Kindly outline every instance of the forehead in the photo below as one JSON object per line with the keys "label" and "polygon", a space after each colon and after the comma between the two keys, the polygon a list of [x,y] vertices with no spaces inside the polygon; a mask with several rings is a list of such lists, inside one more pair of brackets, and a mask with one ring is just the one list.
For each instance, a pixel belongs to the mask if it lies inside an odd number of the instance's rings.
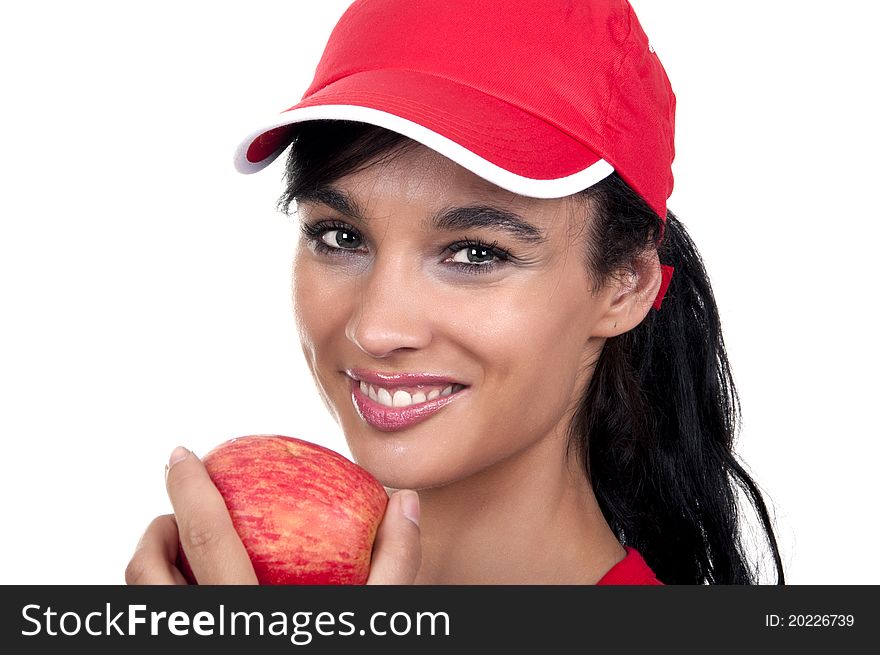
{"label": "forehead", "polygon": [[554,199],[541,199],[522,196],[496,186],[447,158],[420,144],[411,142],[407,147],[360,170],[340,178],[332,185],[352,198],[368,217],[378,217],[392,210],[403,210],[415,217],[429,216],[451,207],[482,206],[487,205],[514,212],[546,233],[568,230],[572,225],[583,224],[587,205],[574,197]]}

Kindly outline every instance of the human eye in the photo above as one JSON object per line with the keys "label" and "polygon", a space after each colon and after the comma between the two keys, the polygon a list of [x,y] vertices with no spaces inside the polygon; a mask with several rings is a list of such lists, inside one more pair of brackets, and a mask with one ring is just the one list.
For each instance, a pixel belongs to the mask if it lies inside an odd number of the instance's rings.
{"label": "human eye", "polygon": [[301,224],[301,230],[309,245],[314,251],[334,256],[339,255],[345,256],[363,249],[363,238],[356,230],[346,223],[338,221],[320,221],[316,223],[305,223]]}
{"label": "human eye", "polygon": [[488,273],[496,269],[512,258],[510,252],[498,246],[497,242],[489,244],[473,239],[467,238],[449,245],[446,249],[451,255],[446,261],[465,273],[472,274]]}

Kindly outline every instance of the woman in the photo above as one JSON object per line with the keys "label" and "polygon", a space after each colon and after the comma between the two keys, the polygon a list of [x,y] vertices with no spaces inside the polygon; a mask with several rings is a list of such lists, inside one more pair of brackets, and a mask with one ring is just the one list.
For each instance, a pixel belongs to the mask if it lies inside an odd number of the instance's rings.
{"label": "woman", "polygon": [[[756,583],[743,549],[737,505],[739,491],[755,508],[782,583],[783,575],[776,541],[761,494],[731,451],[738,409],[712,291],[697,251],[665,202],[672,190],[674,96],[659,60],[626,0],[584,0],[580,2],[364,0],[354,3],[334,30],[311,86],[300,103],[251,135],[236,154],[242,172],[258,171],[290,145],[282,208],[296,207],[303,230],[293,272],[296,319],[306,359],[325,404],[343,428],[352,456],[393,492],[374,547],[370,582],[402,584],[547,583],[607,584]],[[254,582],[253,571],[218,494],[194,454],[177,448],[166,477],[175,515],[153,521],[127,571],[128,582],[181,582],[174,560],[179,537],[200,583]]]}

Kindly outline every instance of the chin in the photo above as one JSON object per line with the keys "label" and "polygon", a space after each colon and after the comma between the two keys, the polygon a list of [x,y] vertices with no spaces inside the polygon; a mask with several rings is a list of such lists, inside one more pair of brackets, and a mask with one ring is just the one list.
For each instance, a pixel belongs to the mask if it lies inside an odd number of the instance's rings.
{"label": "chin", "polygon": [[[387,459],[380,456],[378,460],[370,456],[354,458],[356,462],[368,471],[385,487],[390,490],[409,489],[417,491],[448,486],[466,479],[477,473],[479,470],[467,471],[454,467],[437,468],[437,460],[429,456],[419,454],[409,458],[403,457],[399,459],[394,457]],[[413,460],[417,457],[423,461],[435,463],[432,467],[415,467]]]}
{"label": "chin", "polygon": [[[438,421],[438,416],[412,428],[396,432],[383,432],[366,425],[360,417],[350,415],[345,417],[341,424],[350,451],[355,462],[367,470],[386,488],[420,490],[446,486],[472,476],[483,467],[479,461],[468,461],[455,458],[455,451],[459,451],[459,456],[468,450],[466,444],[474,442],[475,437],[461,432],[455,421]],[[437,438],[437,434],[454,434],[455,438],[446,440],[442,444]]]}
{"label": "chin", "polygon": [[356,463],[368,471],[385,487],[390,490],[403,489],[417,490],[441,485],[444,481],[441,477],[422,471],[414,471],[406,465],[396,466],[391,466],[387,464],[373,465],[369,458],[355,458]]}
{"label": "chin", "polygon": [[399,456],[392,452],[368,448],[350,446],[354,461],[369,472],[385,487],[389,489],[408,489],[417,490],[445,485],[449,482],[448,472],[428,469],[413,464],[419,461],[430,461],[430,457],[419,454]]}

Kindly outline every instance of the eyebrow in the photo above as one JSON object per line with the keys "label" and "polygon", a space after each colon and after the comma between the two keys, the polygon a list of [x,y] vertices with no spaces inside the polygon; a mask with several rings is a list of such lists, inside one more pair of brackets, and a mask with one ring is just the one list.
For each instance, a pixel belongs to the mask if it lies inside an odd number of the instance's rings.
{"label": "eyebrow", "polygon": [[505,232],[514,238],[526,243],[541,243],[546,239],[541,230],[515,213],[501,208],[483,205],[451,208],[435,215],[432,222],[436,229],[445,230],[487,229]]}
{"label": "eyebrow", "polygon": [[347,194],[331,187],[321,187],[297,193],[296,198],[296,202],[307,202],[319,204],[323,204],[348,217],[360,220],[365,220],[362,211],[356,202]]}
{"label": "eyebrow", "polygon": [[[503,232],[516,239],[528,244],[542,243],[547,239],[542,231],[519,215],[509,210],[487,205],[473,205],[446,209],[439,212],[432,217],[431,222],[435,229],[451,231],[474,229],[487,229]],[[320,187],[312,190],[301,192],[297,195],[297,201],[323,204],[348,217],[364,222],[368,222],[357,202],[347,194],[331,187]]]}

